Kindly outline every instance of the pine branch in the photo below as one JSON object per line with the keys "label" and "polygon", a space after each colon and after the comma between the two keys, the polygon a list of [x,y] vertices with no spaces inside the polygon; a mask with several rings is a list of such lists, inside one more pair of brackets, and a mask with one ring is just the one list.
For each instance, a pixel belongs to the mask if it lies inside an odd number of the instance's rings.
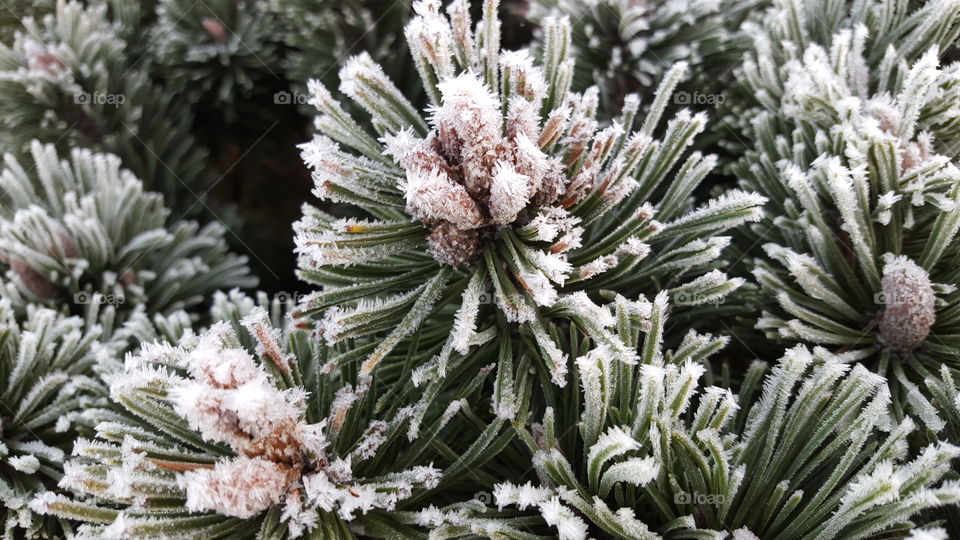
{"label": "pine branch", "polygon": [[[713,337],[691,335],[679,351],[651,354],[652,362],[633,365],[617,362],[605,345],[593,346],[577,360],[582,398],[557,401],[543,413],[543,425],[524,426],[538,480],[526,483],[501,481],[493,490],[496,509],[474,503],[425,510],[412,519],[455,538],[468,536],[523,538],[526,531],[581,540],[600,533],[615,538],[657,538],[669,532],[686,536],[731,534],[736,538],[866,538],[891,530],[927,509],[960,503],[960,494],[954,481],[945,480],[960,449],[946,442],[934,442],[917,454],[909,454],[907,439],[917,426],[911,418],[889,427],[890,394],[883,380],[844,356],[798,346],[788,351],[767,376],[760,398],[740,403],[728,389],[700,386],[707,355],[716,350]],[[644,343],[657,342],[656,329],[664,324],[662,312],[647,310],[645,316],[629,318],[631,328],[646,328]],[[577,435],[558,438],[549,436],[568,427],[556,421],[580,410]],[[527,526],[529,516],[539,516],[540,525]],[[517,508],[521,514],[504,514],[504,508]]]}
{"label": "pine branch", "polygon": [[53,146],[32,142],[30,161],[22,163],[9,155],[0,177],[0,189],[6,198],[9,214],[0,220],[0,246],[6,271],[1,292],[19,312],[24,312],[31,303],[59,307],[84,316],[86,320],[102,322],[108,335],[131,313],[141,309],[149,313],[168,313],[198,304],[216,289],[255,285],[246,267],[245,259],[225,252],[223,226],[211,224],[201,229],[195,222],[170,222],[161,195],[144,191],[142,183],[124,168],[116,156],[77,149],[72,152],[69,160],[61,160]]}
{"label": "pine branch", "polygon": [[[774,4],[765,16],[775,24],[751,29],[759,44],[739,73],[744,89],[753,96],[754,125],[746,131],[751,147],[733,168],[745,187],[765,194],[772,202],[770,216],[780,216],[759,224],[751,234],[766,253],[751,271],[761,287],[761,304],[765,311],[757,326],[769,340],[827,345],[857,352],[857,358],[890,379],[898,418],[903,416],[904,399],[930,371],[937,372],[942,364],[956,371],[956,303],[958,243],[956,141],[952,126],[959,111],[940,102],[956,84],[956,65],[938,66],[938,59],[960,32],[953,18],[931,17],[933,9],[956,11],[956,3],[931,4],[909,12],[895,9],[874,13],[844,6],[832,19],[812,16],[827,9],[825,5],[783,2]],[[915,414],[930,416],[920,407]],[[893,44],[889,31],[899,36]]]}
{"label": "pine branch", "polygon": [[[661,99],[635,132],[636,99],[607,127],[597,119],[597,89],[573,95],[563,71],[571,66],[568,21],[553,20],[551,44],[539,58],[525,50],[500,53],[495,1],[486,3],[476,29],[472,31],[465,3],[454,2],[444,15],[438,2],[415,2],[416,17],[407,25],[406,36],[432,106],[425,120],[370,57],[362,54],[344,64],[339,89],[371,116],[369,127],[352,120],[321,85],[312,84],[320,135],[302,146],[304,161],[312,168],[318,198],[357,206],[377,221],[337,220],[311,208],[296,226],[302,278],[328,289],[303,304],[302,315],[325,316],[320,330],[339,339],[398,329],[404,310],[427,291],[408,286],[405,276],[428,269],[434,275],[453,267],[440,303],[417,321],[434,329],[452,328],[454,321],[469,320],[488,327],[495,312],[476,307],[478,295],[492,298],[505,318],[532,336],[556,385],[564,385],[568,361],[544,328],[543,315],[570,317],[558,308],[569,293],[602,286],[634,297],[654,280],[694,288],[711,299],[721,298],[742,283],[712,274],[708,292],[697,280],[720,258],[720,244],[670,268],[662,263],[685,245],[760,217],[763,197],[733,191],[692,212],[687,198],[715,161],[687,151],[707,119],[684,110],[668,123],[660,139],[653,139],[667,99],[686,68],[678,64],[658,91]],[[467,355],[462,332],[455,332],[443,347],[442,364],[453,350]],[[595,321],[581,320],[584,330],[599,340],[607,331]],[[468,280],[471,285],[463,305],[456,302]],[[619,352],[626,350],[611,336],[609,345]],[[666,181],[674,173],[680,174],[680,185]],[[375,366],[379,361],[374,353],[364,365]],[[661,211],[666,225],[652,219]],[[360,285],[378,282],[377,291]]]}

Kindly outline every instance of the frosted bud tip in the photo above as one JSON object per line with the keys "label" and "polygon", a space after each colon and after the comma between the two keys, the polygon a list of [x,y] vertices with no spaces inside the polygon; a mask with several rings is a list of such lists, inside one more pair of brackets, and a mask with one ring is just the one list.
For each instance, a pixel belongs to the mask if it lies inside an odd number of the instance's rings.
{"label": "frosted bud tip", "polygon": [[892,350],[902,352],[914,350],[925,341],[935,320],[935,297],[928,273],[922,268],[908,258],[902,256],[889,259],[883,270],[882,287],[882,298],[878,298],[885,306],[879,325],[878,338],[881,344]]}

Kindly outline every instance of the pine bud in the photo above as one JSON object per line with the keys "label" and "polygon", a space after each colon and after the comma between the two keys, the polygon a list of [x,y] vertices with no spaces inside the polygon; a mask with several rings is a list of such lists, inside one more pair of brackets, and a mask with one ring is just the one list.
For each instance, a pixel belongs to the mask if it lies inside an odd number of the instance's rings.
{"label": "pine bud", "polygon": [[14,257],[10,259],[10,266],[12,271],[18,276],[25,287],[33,294],[41,299],[51,299],[56,297],[59,289],[56,284],[45,277],[22,259]]}
{"label": "pine bud", "polygon": [[475,230],[462,230],[447,222],[442,222],[434,227],[427,239],[429,251],[439,263],[457,266],[471,262],[480,252],[480,240],[479,233]]}
{"label": "pine bud", "polygon": [[894,351],[904,352],[916,349],[925,341],[935,320],[935,297],[928,273],[908,258],[902,256],[890,259],[883,269],[882,287],[885,309],[879,323],[878,339],[885,346]]}
{"label": "pine bud", "polygon": [[202,26],[210,35],[217,44],[225,44],[229,42],[230,38],[227,30],[222,22],[215,18],[204,18],[201,22]]}
{"label": "pine bud", "polygon": [[28,69],[32,72],[44,73],[51,76],[56,76],[66,70],[66,65],[59,57],[49,51],[44,47],[34,42],[29,42],[25,48]]}
{"label": "pine bud", "polygon": [[224,515],[246,518],[253,517],[281,501],[295,476],[284,466],[267,460],[256,458],[239,457],[229,461],[218,462],[213,470],[202,469],[185,473],[180,480],[186,490],[187,496],[186,507],[193,511],[213,510]]}

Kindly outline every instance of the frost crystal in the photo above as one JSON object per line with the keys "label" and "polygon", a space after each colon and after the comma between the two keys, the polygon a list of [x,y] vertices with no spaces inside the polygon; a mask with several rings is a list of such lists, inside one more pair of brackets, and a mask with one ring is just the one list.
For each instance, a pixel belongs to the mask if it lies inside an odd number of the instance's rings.
{"label": "frost crystal", "polygon": [[180,478],[187,491],[187,508],[193,511],[212,510],[221,514],[243,518],[249,518],[280,502],[294,479],[293,471],[277,463],[260,458],[239,457],[232,460],[218,462],[213,469],[203,469],[187,472]]}
{"label": "frost crystal", "polygon": [[269,460],[288,463],[297,462],[307,450],[308,426],[300,421],[305,405],[303,390],[279,390],[264,371],[244,349],[223,347],[221,337],[226,330],[226,323],[220,323],[201,338],[197,348],[190,353],[188,366],[197,379],[185,382],[170,391],[173,408],[207,439],[228,443],[237,451],[249,456],[261,456]]}
{"label": "frost crystal", "polygon": [[523,485],[516,485],[509,483],[498,484],[494,487],[493,494],[496,504],[499,509],[512,505],[517,507],[522,510],[531,507],[537,506],[547,501],[553,494],[552,490],[534,486],[529,482]]}
{"label": "frost crystal", "polygon": [[539,505],[541,514],[547,524],[556,527],[560,540],[585,540],[587,537],[587,526],[585,522],[574,514],[571,510],[560,502],[559,497],[555,496]]}

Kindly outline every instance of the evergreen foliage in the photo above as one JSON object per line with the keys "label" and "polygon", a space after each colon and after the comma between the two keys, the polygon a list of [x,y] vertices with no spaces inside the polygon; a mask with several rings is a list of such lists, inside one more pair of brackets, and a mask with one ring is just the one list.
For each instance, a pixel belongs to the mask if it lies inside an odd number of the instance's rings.
{"label": "evergreen foliage", "polygon": [[108,16],[107,5],[97,2],[87,6],[77,2],[58,1],[55,12],[38,19],[27,17],[12,44],[0,45],[0,125],[4,126],[0,142],[4,151],[19,156],[28,152],[31,139],[56,145],[61,149],[80,147],[112,153],[121,157],[125,166],[145,182],[149,189],[163,193],[169,204],[183,214],[197,214],[204,208],[195,198],[210,180],[204,176],[204,153],[198,149],[189,131],[192,121],[188,103],[152,82],[148,68],[150,59],[126,54],[128,44],[122,31]]}
{"label": "evergreen foliage", "polygon": [[307,80],[316,79],[335,86],[341,63],[357,52],[365,51],[377,60],[391,59],[384,67],[394,80],[402,80],[401,89],[412,92],[417,91],[415,76],[408,71],[409,66],[404,60],[408,55],[402,33],[410,14],[410,2],[394,2],[386,0],[359,1],[355,0],[338,1],[326,0],[272,0],[273,9],[282,24],[283,42],[288,49],[283,62],[287,77],[296,84],[299,90],[305,90]]}
{"label": "evergreen foliage", "polygon": [[633,0],[535,0],[531,3],[529,19],[542,25],[551,17],[566,16],[571,22],[572,42],[577,60],[575,74],[576,87],[582,88],[595,85],[599,88],[602,105],[612,111],[631,93],[638,93],[645,103],[651,100],[658,85],[675,62],[688,62],[694,75],[683,88],[685,93],[674,99],[681,105],[694,103],[694,99],[703,96],[704,104],[714,105],[722,99],[721,92],[730,81],[730,73],[749,43],[737,33],[739,23],[763,2],[755,0],[664,1],[641,2]]}
{"label": "evergreen foliage", "polygon": [[503,0],[260,0],[0,0],[0,440],[0,537],[20,538],[493,539],[943,539],[960,536],[960,81],[960,0],[716,0]]}
{"label": "evergreen foliage", "polygon": [[0,300],[0,430],[0,514],[3,518],[3,537],[32,537],[57,538],[72,527],[50,519],[45,521],[28,509],[31,499],[37,494],[53,488],[62,475],[64,462],[78,434],[91,433],[98,417],[104,416],[107,397],[106,388],[93,372],[99,357],[111,354],[108,346],[98,341],[100,327],[85,327],[81,318],[63,316],[50,309],[33,306],[19,319],[8,298]]}
{"label": "evergreen foliage", "polygon": [[[931,14],[960,9],[960,3],[930,3],[914,12],[869,10],[859,4],[817,23],[808,17],[827,4],[776,3],[765,19],[773,22],[757,38],[757,52],[745,62],[740,79],[756,99],[749,135],[753,144],[733,169],[746,187],[767,195],[770,220],[759,223],[753,232],[764,253],[750,270],[762,289],[764,311],[757,324],[768,339],[789,343],[799,341],[857,351],[858,357],[894,383],[916,371],[921,381],[944,365],[957,370],[957,264],[960,251],[956,222],[957,208],[956,125],[960,109],[956,108],[957,65],[938,66],[938,56],[950,47],[960,31],[953,17]],[[893,385],[893,396],[900,416],[908,389]]]}
{"label": "evergreen foliage", "polygon": [[251,0],[206,0],[199,2],[184,0],[160,0],[157,5],[155,22],[152,26],[151,56],[155,56],[157,64],[154,69],[162,73],[168,90],[197,103],[199,107],[221,110],[232,119],[237,113],[233,108],[253,94],[255,84],[263,85],[264,79],[279,79],[280,75],[273,72],[270,66],[277,66],[279,58],[279,44],[277,37],[280,27],[279,22],[265,3]]}
{"label": "evergreen foliage", "polygon": [[75,499],[49,493],[37,497],[32,505],[38,512],[90,522],[79,530],[82,535],[115,538],[167,535],[198,537],[219,536],[277,538],[311,535],[315,538],[348,538],[358,529],[382,537],[410,532],[398,519],[399,510],[428,494],[443,480],[448,482],[466,478],[488,439],[475,441],[458,460],[452,439],[469,440],[476,428],[466,425],[450,426],[466,413],[467,404],[451,381],[433,405],[446,404],[429,412],[418,406],[415,394],[400,395],[391,386],[355,380],[353,369],[338,368],[336,358],[350,352],[346,347],[328,348],[300,330],[284,325],[274,304],[273,315],[247,296],[219,297],[215,310],[223,319],[199,335],[185,332],[178,345],[161,343],[147,344],[139,354],[129,357],[122,372],[106,376],[112,398],[130,414],[129,419],[100,423],[95,439],[79,439],[60,486],[92,498]]}
{"label": "evergreen foliage", "polygon": [[[946,442],[933,443],[909,458],[907,436],[917,428],[911,419],[890,427],[886,413],[891,398],[882,378],[840,356],[799,346],[789,351],[765,376],[759,397],[752,399],[768,367],[759,363],[751,366],[739,402],[728,389],[700,386],[704,359],[721,341],[691,333],[682,347],[663,356],[661,362],[626,367],[605,347],[590,348],[578,360],[582,400],[559,400],[525,438],[529,442],[535,481],[497,483],[492,492],[497,511],[474,503],[424,511],[417,520],[438,528],[439,537],[526,538],[527,517],[500,517],[497,510],[514,507],[541,516],[544,533],[571,540],[595,536],[629,539],[676,537],[793,538],[869,538],[910,528],[910,518],[926,509],[954,504],[960,499],[960,484],[943,480],[960,449]],[[578,413],[576,433],[558,432],[558,423]],[[651,325],[663,324],[654,313]]]}
{"label": "evergreen foliage", "polygon": [[203,303],[205,297],[217,289],[254,286],[257,280],[249,274],[245,258],[226,252],[223,238],[224,230],[218,222],[202,227],[191,221],[169,222],[169,210],[163,206],[163,196],[145,191],[141,182],[121,166],[119,157],[76,148],[68,160],[59,157],[54,146],[31,143],[31,160],[21,163],[9,154],[0,177],[0,193],[4,194],[6,215],[0,218],[0,251],[6,276],[0,280],[0,296],[6,297],[20,313],[32,305],[45,305],[84,315],[88,321],[101,320],[109,328],[123,320],[134,309],[165,313]]}
{"label": "evergreen foliage", "polygon": [[[309,206],[296,228],[302,278],[325,288],[302,301],[299,316],[322,316],[315,328],[330,344],[354,337],[381,334],[385,338],[363,363],[360,374],[368,377],[391,348],[423,325],[452,327],[437,366],[441,374],[451,353],[466,354],[474,341],[490,338],[477,330],[488,329],[496,314],[482,306],[491,297],[504,321],[518,324],[535,339],[555,384],[565,385],[568,359],[548,333],[547,320],[562,317],[599,339],[613,323],[586,293],[602,288],[634,296],[646,282],[669,288],[686,308],[717,301],[743,283],[714,268],[730,238],[716,235],[761,216],[762,196],[734,189],[694,209],[688,197],[714,165],[714,158],[686,150],[708,119],[683,110],[663,128],[658,127],[667,100],[686,67],[681,63],[669,72],[649,115],[637,117],[637,99],[630,99],[619,119],[604,127],[596,120],[597,90],[571,94],[573,59],[568,57],[570,28],[564,19],[554,19],[546,28],[551,37],[538,63],[527,51],[500,52],[495,2],[485,2],[484,16],[473,33],[466,2],[457,1],[443,14],[437,2],[418,2],[405,34],[432,104],[430,120],[424,120],[367,55],[354,56],[342,69],[340,90],[369,112],[378,140],[348,116],[324,86],[312,84],[312,102],[320,111],[317,136],[303,147],[304,160],[312,168],[318,198],[360,206],[371,218],[339,218]],[[618,353],[633,357],[612,335],[605,339]]]}

